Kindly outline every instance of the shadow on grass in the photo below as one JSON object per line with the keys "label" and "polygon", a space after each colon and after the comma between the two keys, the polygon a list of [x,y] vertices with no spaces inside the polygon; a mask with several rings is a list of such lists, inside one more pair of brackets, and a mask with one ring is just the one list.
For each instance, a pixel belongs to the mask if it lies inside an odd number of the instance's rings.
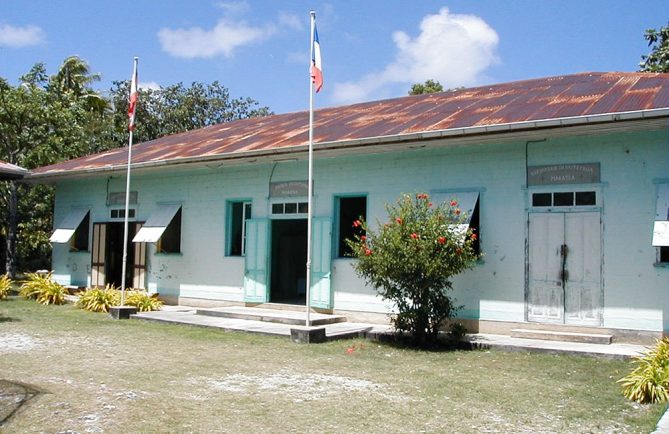
{"label": "shadow on grass", "polygon": [[11,322],[20,322],[20,319],[9,317],[0,316],[0,323]]}
{"label": "shadow on grass", "polygon": [[438,352],[467,351],[483,349],[479,344],[467,341],[466,339],[455,339],[448,337],[441,337],[435,342],[421,345],[417,343],[408,335],[390,334],[381,334],[375,336],[372,340],[397,349],[406,349],[415,351]]}
{"label": "shadow on grass", "polygon": [[25,405],[31,400],[44,392],[29,385],[0,379],[0,428],[15,414]]}

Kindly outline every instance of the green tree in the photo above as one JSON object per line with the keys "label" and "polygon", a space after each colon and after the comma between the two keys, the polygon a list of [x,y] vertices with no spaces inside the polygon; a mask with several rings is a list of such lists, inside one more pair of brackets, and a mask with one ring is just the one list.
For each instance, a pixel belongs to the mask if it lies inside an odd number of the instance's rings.
{"label": "green tree", "polygon": [[643,37],[648,41],[648,45],[651,49],[649,54],[641,56],[642,60],[639,64],[641,72],[669,72],[669,24],[665,27],[661,27],[659,31],[655,29],[647,29]]}
{"label": "green tree", "polygon": [[410,95],[416,95],[433,93],[442,92],[444,91],[443,86],[436,80],[429,79],[422,83],[417,83],[412,85],[411,90],[407,93]]}
{"label": "green tree", "polygon": [[[260,107],[258,102],[250,98],[232,98],[226,87],[216,81],[210,84],[194,82],[188,88],[181,83],[158,89],[140,89],[136,116],[137,124],[133,136],[136,143],[152,140],[163,136],[192,130],[235,120],[270,115],[269,107]],[[120,81],[113,84],[109,97],[114,110],[110,127],[107,133],[107,148],[118,146],[127,142],[127,112],[129,88],[129,81]]]}
{"label": "green tree", "polygon": [[392,301],[399,313],[392,320],[397,331],[409,333],[414,343],[423,346],[435,344],[440,327],[444,326],[444,321],[452,317],[458,309],[448,292],[452,289],[452,277],[473,266],[478,256],[473,247],[478,234],[460,229],[463,216],[456,201],[433,205],[427,194],[420,193],[415,195],[402,195],[396,204],[387,206],[389,221],[383,224],[379,222],[377,230],[371,230],[366,222],[361,219],[354,222],[354,226],[362,228],[364,235],[357,235],[347,242],[358,260],[355,265],[356,272],[373,286],[384,300]]}
{"label": "green tree", "polygon": [[[57,86],[54,77],[48,78],[43,64],[37,64],[21,78],[17,86],[12,86],[5,79],[0,79],[0,159],[29,169],[84,155],[88,152],[87,137],[92,116],[101,116],[91,112],[89,92],[79,93]],[[0,232],[4,240],[4,268],[13,277],[20,262],[31,262],[34,266],[45,267],[49,266],[49,253],[48,234],[51,230],[51,216],[53,204],[53,192],[51,187],[25,184],[13,181],[0,184],[0,203],[4,212],[0,216]],[[22,260],[33,257],[34,261]]]}

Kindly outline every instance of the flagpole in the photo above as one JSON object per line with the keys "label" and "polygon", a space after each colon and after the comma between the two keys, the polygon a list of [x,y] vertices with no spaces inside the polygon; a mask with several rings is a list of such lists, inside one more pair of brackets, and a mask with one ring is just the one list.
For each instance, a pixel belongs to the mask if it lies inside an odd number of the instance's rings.
{"label": "flagpole", "polygon": [[[121,300],[121,306],[124,306],[125,300],[126,279],[127,259],[128,228],[129,224],[128,220],[129,208],[130,185],[131,173],[132,148],[133,140],[134,114],[129,129],[128,156],[127,164],[126,187],[124,221],[123,253],[122,266]],[[137,76],[138,57],[134,57],[133,75],[131,83],[130,94],[133,92],[132,86]]]}
{"label": "flagpole", "polygon": [[[313,170],[313,105],[314,95],[312,78],[310,73],[309,80],[309,135],[308,158],[308,204],[307,227],[307,251],[306,274],[306,325],[308,328],[311,324],[310,317],[311,299],[311,275],[312,243],[312,222]],[[310,11],[311,33],[310,42],[310,63],[314,53],[314,37],[315,11]]]}

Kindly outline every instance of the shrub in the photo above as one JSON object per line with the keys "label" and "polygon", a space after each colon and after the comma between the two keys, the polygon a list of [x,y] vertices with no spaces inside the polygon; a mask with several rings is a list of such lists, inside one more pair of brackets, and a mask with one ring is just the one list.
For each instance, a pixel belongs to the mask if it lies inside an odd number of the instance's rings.
{"label": "shrub", "polygon": [[378,231],[370,230],[368,223],[361,219],[354,221],[352,225],[365,231],[346,241],[359,261],[355,265],[356,271],[372,285],[383,299],[393,302],[399,312],[392,320],[396,331],[409,333],[416,345],[430,345],[436,342],[439,330],[445,320],[454,316],[458,308],[447,292],[452,289],[451,277],[473,266],[478,257],[473,247],[477,234],[461,229],[464,216],[455,201],[433,206],[427,194],[421,193],[414,195],[402,195],[394,206],[386,205],[389,221],[384,224],[378,223]]}
{"label": "shrub", "polygon": [[8,274],[3,274],[5,275],[0,276],[0,300],[2,300],[6,299],[10,292],[12,283],[11,279],[10,279]]}
{"label": "shrub", "polygon": [[38,302],[45,305],[52,304],[63,304],[65,301],[65,297],[68,293],[66,288],[55,282],[51,278],[51,273],[46,274],[30,273],[26,273],[26,279],[20,289],[20,295],[27,299],[34,299]]}
{"label": "shrub", "polygon": [[77,306],[85,310],[93,312],[109,312],[109,308],[120,304],[120,292],[118,288],[108,284],[105,288],[89,288],[85,291],[79,294],[79,299],[77,303]]}
{"label": "shrub", "polygon": [[128,306],[132,306],[136,307],[139,312],[151,311],[160,310],[163,303],[157,298],[157,294],[150,295],[146,292],[142,290],[130,290],[126,296],[125,303]]}
{"label": "shrub", "polygon": [[636,358],[634,362],[638,365],[630,374],[617,381],[623,386],[623,395],[629,399],[641,403],[648,403],[667,402],[669,399],[669,338],[665,338],[656,341],[656,345],[641,356]]}

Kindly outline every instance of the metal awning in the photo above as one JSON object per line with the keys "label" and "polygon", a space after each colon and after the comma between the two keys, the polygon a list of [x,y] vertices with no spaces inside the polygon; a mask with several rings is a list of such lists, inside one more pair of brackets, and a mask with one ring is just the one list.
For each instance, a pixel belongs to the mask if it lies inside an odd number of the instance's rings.
{"label": "metal awning", "polygon": [[470,226],[473,213],[479,198],[479,191],[456,192],[438,193],[431,194],[431,200],[436,204],[441,204],[445,202],[450,202],[454,200],[458,203],[457,207],[461,210],[462,220],[457,224],[448,225],[450,230],[460,237],[460,242],[464,242],[467,231]]}
{"label": "metal awning", "polygon": [[55,243],[68,243],[81,223],[89,212],[89,208],[84,208],[80,209],[74,209],[69,212],[64,219],[58,226],[50,238],[50,242]]}
{"label": "metal awning", "polygon": [[132,241],[135,242],[144,242],[157,243],[170,223],[181,207],[181,204],[165,204],[163,205],[158,205],[157,209],[151,214],[145,224],[141,228]]}

